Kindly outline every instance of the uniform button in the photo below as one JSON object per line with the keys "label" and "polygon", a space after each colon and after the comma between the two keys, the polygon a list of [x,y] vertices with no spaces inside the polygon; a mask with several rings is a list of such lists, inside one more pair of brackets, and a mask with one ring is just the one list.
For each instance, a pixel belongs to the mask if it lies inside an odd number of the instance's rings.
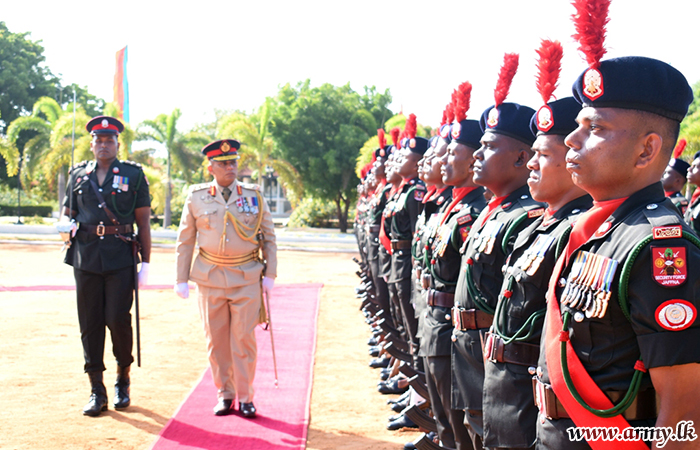
{"label": "uniform button", "polygon": [[225,209],[229,209],[229,206],[227,205],[226,204]]}
{"label": "uniform button", "polygon": [[562,278],[560,278],[558,283],[559,287],[565,287],[566,285],[566,279]]}
{"label": "uniform button", "polygon": [[102,188],[98,188],[99,193],[100,192],[103,192],[103,189]]}
{"label": "uniform button", "polygon": [[104,240],[104,236],[100,236],[100,239],[103,240]]}
{"label": "uniform button", "polygon": [[583,312],[579,311],[577,311],[574,315],[574,320],[577,322],[581,322],[584,320],[585,316]]}
{"label": "uniform button", "polygon": [[229,242],[229,239],[226,239],[226,242]]}
{"label": "uniform button", "polygon": [[654,210],[658,208],[658,205],[654,203],[648,205],[645,207],[649,210]]}
{"label": "uniform button", "polygon": [[536,368],[534,366],[530,366],[528,369],[528,373],[531,375],[535,375],[536,373]]}
{"label": "uniform button", "polygon": [[450,314],[446,314],[445,316],[445,320],[449,320],[447,321],[451,320],[451,316]]}
{"label": "uniform button", "polygon": [[519,198],[523,199],[523,200],[528,198],[528,195],[523,195]]}
{"label": "uniform button", "polygon": [[400,249],[400,251],[398,251],[398,255],[401,256],[403,255],[403,253]]}
{"label": "uniform button", "polygon": [[82,194],[83,193],[81,189],[80,191],[79,189],[78,194]]}

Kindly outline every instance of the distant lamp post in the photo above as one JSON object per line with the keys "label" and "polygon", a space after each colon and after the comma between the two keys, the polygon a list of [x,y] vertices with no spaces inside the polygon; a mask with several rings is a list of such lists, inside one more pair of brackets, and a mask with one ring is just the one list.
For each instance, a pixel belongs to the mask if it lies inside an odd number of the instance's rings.
{"label": "distant lamp post", "polygon": [[20,201],[21,195],[21,173],[22,157],[19,158],[17,178],[18,179],[17,184],[17,188],[18,194],[17,198],[18,202],[17,209],[17,220],[16,225],[23,225],[23,222],[21,220],[21,199]]}
{"label": "distant lamp post", "polygon": [[274,168],[270,166],[266,166],[265,170],[266,176],[265,174],[264,178],[266,181],[267,186],[269,190],[268,193],[268,205],[271,205],[272,197],[272,182],[274,179]]}

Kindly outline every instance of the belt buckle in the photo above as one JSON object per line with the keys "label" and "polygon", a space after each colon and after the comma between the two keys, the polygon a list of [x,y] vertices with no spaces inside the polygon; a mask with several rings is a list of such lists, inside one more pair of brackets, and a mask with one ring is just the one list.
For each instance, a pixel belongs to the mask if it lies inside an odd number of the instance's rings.
{"label": "belt buckle", "polygon": [[97,236],[104,236],[105,234],[105,227],[103,224],[99,224],[98,226],[97,224],[96,232]]}
{"label": "belt buckle", "polygon": [[484,345],[484,354],[486,358],[490,361],[494,363],[498,362],[496,356],[498,346],[496,344],[496,336],[490,332],[487,333],[487,337],[486,341]]}

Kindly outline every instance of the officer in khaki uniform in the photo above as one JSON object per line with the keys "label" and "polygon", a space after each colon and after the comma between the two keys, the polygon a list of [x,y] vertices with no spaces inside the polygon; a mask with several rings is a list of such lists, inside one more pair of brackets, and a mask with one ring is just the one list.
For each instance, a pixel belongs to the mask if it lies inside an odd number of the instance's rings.
{"label": "officer in khaki uniform", "polygon": [[[264,321],[264,313],[261,309],[263,291],[268,297],[273,287],[277,267],[275,234],[269,208],[257,186],[236,181],[239,142],[231,138],[210,143],[202,151],[209,159],[209,171],[214,177],[214,181],[193,186],[185,203],[180,224],[176,249],[177,259],[177,281],[175,292],[182,298],[188,298],[188,279],[197,283],[199,306],[207,340],[208,353],[214,382],[218,390],[219,401],[213,411],[217,416],[230,413],[234,398],[238,395],[240,412],[246,417],[254,417],[256,412],[253,402],[253,385],[257,352],[254,331],[256,325]],[[192,265],[196,243],[200,247]]]}

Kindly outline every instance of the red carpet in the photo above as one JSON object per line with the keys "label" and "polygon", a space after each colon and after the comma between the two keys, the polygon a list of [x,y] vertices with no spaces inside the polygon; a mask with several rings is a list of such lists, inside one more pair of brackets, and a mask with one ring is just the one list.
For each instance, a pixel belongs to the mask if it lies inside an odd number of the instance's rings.
{"label": "red carpet", "polygon": [[270,306],[274,332],[279,388],[274,388],[274,375],[269,332],[257,327],[258,362],[255,383],[255,403],[258,413],[255,419],[245,419],[236,412],[227,416],[218,417],[213,415],[212,409],[216,403],[216,389],[212,381],[210,371],[206,370],[200,381],[163,429],[151,450],[198,449],[217,450],[230,449],[241,450],[304,449],[306,444],[316,336],[316,324],[321,284],[300,284],[296,285],[279,285],[274,288]]}

